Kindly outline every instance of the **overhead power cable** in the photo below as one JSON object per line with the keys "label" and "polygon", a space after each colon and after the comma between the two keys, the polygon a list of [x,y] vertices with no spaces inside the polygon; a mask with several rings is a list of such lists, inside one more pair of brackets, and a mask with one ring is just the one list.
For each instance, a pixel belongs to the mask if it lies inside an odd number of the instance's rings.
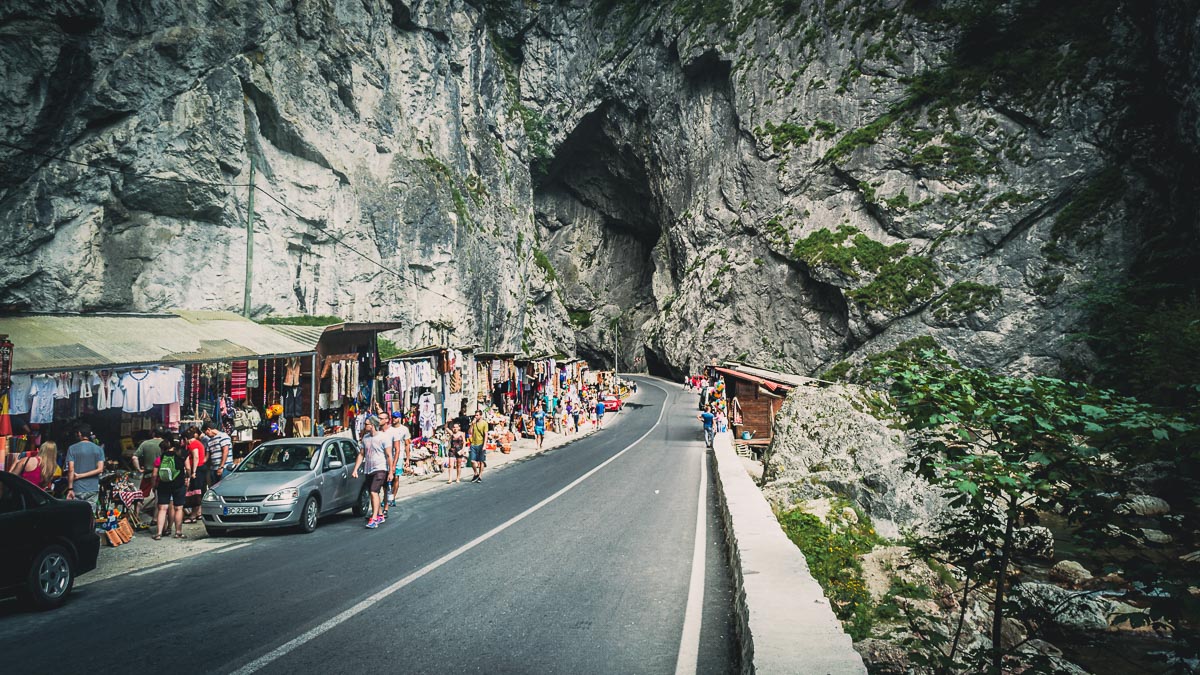
{"label": "overhead power cable", "polygon": [[[450,297],[423,284],[413,279],[406,277],[391,269],[374,258],[360,251],[324,228],[319,228],[321,232],[336,242],[383,271],[407,283],[473,311],[475,308],[458,299]],[[306,222],[311,222],[311,220],[299,213],[269,192],[256,185],[255,188],[265,196],[298,218]]]}
{"label": "overhead power cable", "polygon": [[[0,145],[24,153],[113,174],[169,182],[195,185],[207,187],[251,187],[251,184],[213,182],[193,179],[157,176],[140,172],[123,170],[68,158],[59,155],[36,151],[0,140]],[[359,250],[325,228],[319,228],[322,233],[337,243],[368,262],[404,282],[463,307],[473,312],[475,308],[462,301],[439,292],[413,279],[409,279]],[[311,219],[304,216],[259,185],[254,185],[253,188],[302,221],[311,223]]]}

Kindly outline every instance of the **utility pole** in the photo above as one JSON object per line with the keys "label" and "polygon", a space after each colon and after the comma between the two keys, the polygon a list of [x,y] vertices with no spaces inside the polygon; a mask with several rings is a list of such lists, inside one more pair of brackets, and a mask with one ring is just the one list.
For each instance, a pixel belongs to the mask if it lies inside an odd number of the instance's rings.
{"label": "utility pole", "polygon": [[614,377],[619,371],[619,338],[620,316],[618,315],[613,322],[614,350]]}
{"label": "utility pole", "polygon": [[255,189],[254,182],[254,161],[251,155],[250,163],[248,209],[246,228],[246,265],[244,294],[243,315],[249,319],[251,312],[251,297],[253,266],[253,251],[254,239],[253,230],[254,208],[254,193]]}
{"label": "utility pole", "polygon": [[490,304],[485,303],[484,311],[485,329],[485,351],[490,352],[491,350],[491,308]]}

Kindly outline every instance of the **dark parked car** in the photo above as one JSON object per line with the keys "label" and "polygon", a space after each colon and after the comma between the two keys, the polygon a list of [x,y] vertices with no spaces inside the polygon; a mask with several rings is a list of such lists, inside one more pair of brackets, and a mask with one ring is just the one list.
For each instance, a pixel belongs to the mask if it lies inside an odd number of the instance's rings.
{"label": "dark parked car", "polygon": [[61,605],[69,594],[77,576],[95,569],[100,545],[90,505],[80,501],[66,501],[55,498],[14,474],[0,472],[0,561],[0,594],[15,593],[30,601],[36,608],[49,609]]}

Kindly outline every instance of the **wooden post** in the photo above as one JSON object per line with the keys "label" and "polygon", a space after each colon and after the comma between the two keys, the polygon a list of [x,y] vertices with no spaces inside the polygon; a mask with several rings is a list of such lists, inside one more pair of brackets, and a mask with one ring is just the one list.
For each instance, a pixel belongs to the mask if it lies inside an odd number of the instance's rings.
{"label": "wooden post", "polygon": [[319,387],[319,374],[317,370],[318,361],[318,357],[315,352],[311,358],[312,367],[311,382],[310,415],[310,436],[316,436],[316,426],[318,423],[318,417],[316,412]]}

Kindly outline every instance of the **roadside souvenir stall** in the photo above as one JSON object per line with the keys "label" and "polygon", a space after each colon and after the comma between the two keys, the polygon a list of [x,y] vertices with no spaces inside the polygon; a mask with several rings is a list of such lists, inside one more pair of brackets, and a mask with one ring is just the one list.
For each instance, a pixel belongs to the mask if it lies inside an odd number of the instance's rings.
{"label": "roadside souvenir stall", "polygon": [[[332,435],[347,432],[355,439],[362,433],[357,423],[369,411],[378,409],[384,404],[385,380],[383,364],[378,354],[377,339],[380,332],[403,327],[399,322],[346,322],[323,326],[304,326],[272,325],[272,329],[306,344],[315,353],[313,370],[317,373],[315,384],[308,390],[300,390],[295,403],[299,407],[313,407],[316,411],[313,434]],[[306,394],[312,396],[312,401],[305,399]]]}
{"label": "roadside souvenir stall", "polygon": [[[299,366],[314,355],[306,345],[229,312],[179,312],[167,314],[22,314],[0,317],[0,332],[13,338],[12,383],[0,401],[0,439],[15,455],[51,439],[58,444],[61,463],[79,425],[90,425],[112,465],[127,465],[137,443],[159,425],[172,430],[212,420],[238,440],[243,454],[253,443],[287,432],[279,423],[286,382],[300,387]],[[312,411],[294,409],[292,413],[311,417]]]}
{"label": "roadside souvenir stall", "polygon": [[430,346],[408,351],[388,360],[385,366],[382,409],[384,413],[401,412],[415,442],[423,438],[431,438],[436,428],[445,425],[447,419],[457,416],[465,405],[478,401],[479,383],[478,370],[471,345],[455,347]]}

